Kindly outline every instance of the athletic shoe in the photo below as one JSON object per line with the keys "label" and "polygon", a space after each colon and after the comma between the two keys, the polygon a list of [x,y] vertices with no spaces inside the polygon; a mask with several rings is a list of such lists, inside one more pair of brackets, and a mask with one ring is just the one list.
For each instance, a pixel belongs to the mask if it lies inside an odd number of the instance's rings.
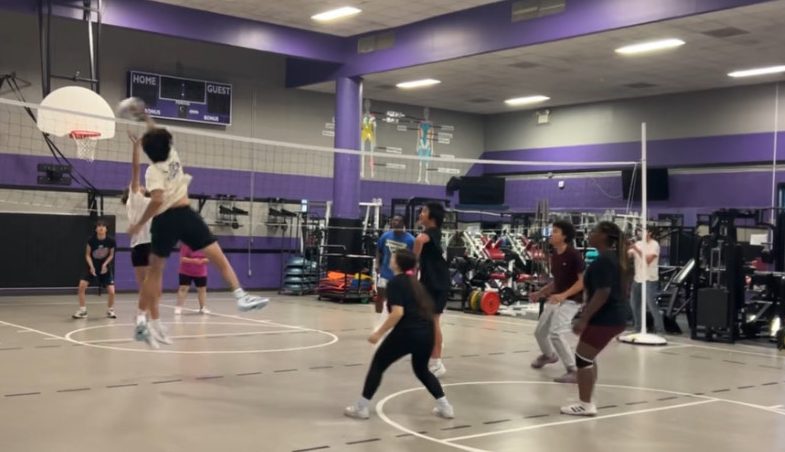
{"label": "athletic shoe", "polygon": [[162,325],[155,326],[151,323],[148,328],[151,335],[158,343],[162,343],[166,345],[172,345],[173,342],[167,333],[166,328]]}
{"label": "athletic shoe", "polygon": [[113,309],[109,309],[106,314],[107,318],[112,319],[116,319],[117,317]]}
{"label": "athletic shoe", "polygon": [[237,302],[238,309],[243,312],[253,310],[258,310],[264,308],[269,302],[269,298],[263,297],[254,296],[246,294],[246,295],[238,299]]}
{"label": "athletic shoe", "polygon": [[577,416],[592,417],[597,415],[597,410],[596,406],[592,403],[577,402],[577,403],[561,407],[561,413],[566,415]]}
{"label": "athletic shoe", "polygon": [[204,308],[200,308],[199,313],[205,315],[209,314],[212,312],[206,307],[202,307]]}
{"label": "athletic shoe", "polygon": [[433,414],[439,417],[446,419],[454,419],[455,415],[454,414],[454,410],[452,406],[448,404],[442,406],[438,405],[432,409]]}
{"label": "athletic shoe", "polygon": [[357,404],[354,404],[345,408],[344,415],[351,418],[365,420],[369,419],[370,415],[368,407],[361,407]]}
{"label": "athletic shoe", "polygon": [[531,363],[531,367],[535,369],[541,369],[546,365],[555,363],[559,361],[559,358],[555,355],[552,356],[540,355]]}
{"label": "athletic shoe", "polygon": [[182,308],[180,307],[175,307],[174,310],[174,314],[175,316],[179,316],[182,315]]}
{"label": "athletic shoe", "polygon": [[568,372],[561,376],[554,379],[554,382],[559,383],[573,384],[577,384],[577,372],[575,371],[568,371]]}
{"label": "athletic shoe", "polygon": [[74,319],[86,319],[88,315],[86,310],[79,310],[71,316]]}
{"label": "athletic shoe", "polygon": [[435,377],[440,378],[446,374],[446,368],[441,360],[429,368],[431,372]]}
{"label": "athletic shoe", "polygon": [[146,342],[150,348],[154,349],[158,349],[160,347],[158,343],[151,333],[147,323],[138,323],[135,328],[134,339],[141,342]]}

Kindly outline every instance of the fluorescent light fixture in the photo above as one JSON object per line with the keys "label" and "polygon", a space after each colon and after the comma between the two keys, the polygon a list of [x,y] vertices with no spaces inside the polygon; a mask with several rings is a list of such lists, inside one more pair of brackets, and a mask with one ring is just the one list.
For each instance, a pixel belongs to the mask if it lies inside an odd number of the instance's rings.
{"label": "fluorescent light fixture", "polygon": [[322,22],[326,22],[358,14],[362,11],[356,7],[346,6],[330,10],[311,16],[311,19]]}
{"label": "fluorescent light fixture", "polygon": [[674,48],[679,47],[685,44],[685,41],[678,39],[673,38],[669,39],[665,39],[634,44],[625,46],[615,49],[616,53],[624,55],[631,55],[651,52]]}
{"label": "fluorescent light fixture", "polygon": [[436,85],[441,83],[441,81],[434,79],[427,79],[417,80],[398,83],[396,86],[403,89],[408,89],[426,87]]}
{"label": "fluorescent light fixture", "polygon": [[785,65],[778,65],[780,66],[775,66],[741,70],[728,73],[727,75],[731,77],[736,78],[756,76],[776,74],[783,73],[785,72]]}
{"label": "fluorescent light fixture", "polygon": [[514,98],[509,99],[505,100],[505,104],[512,106],[518,106],[531,104],[538,103],[550,100],[550,98],[546,96],[542,95],[533,95],[535,96],[530,96]]}

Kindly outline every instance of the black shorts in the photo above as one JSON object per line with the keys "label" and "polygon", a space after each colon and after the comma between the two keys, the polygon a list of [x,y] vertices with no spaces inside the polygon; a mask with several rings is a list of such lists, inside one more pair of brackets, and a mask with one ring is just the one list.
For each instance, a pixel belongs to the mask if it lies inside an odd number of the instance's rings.
{"label": "black shorts", "polygon": [[145,267],[149,266],[149,257],[151,250],[151,243],[144,243],[136,246],[132,248],[131,255],[132,267]]}
{"label": "black shorts", "polygon": [[96,271],[97,275],[93,277],[88,268],[80,279],[89,283],[87,285],[97,285],[101,287],[106,287],[114,285],[113,272],[110,270],[103,274],[97,273],[101,271],[99,267]]}
{"label": "black shorts", "polygon": [[190,286],[192,282],[198,288],[206,287],[207,283],[207,277],[196,277],[187,275],[180,273],[179,276],[179,286]]}
{"label": "black shorts", "polygon": [[449,295],[449,290],[439,290],[426,287],[426,290],[431,297],[435,305],[435,313],[439,315],[443,313],[446,307],[447,302]]}
{"label": "black shorts", "polygon": [[196,252],[217,241],[200,215],[189,206],[182,206],[169,209],[153,218],[151,226],[152,242],[152,253],[157,256],[165,258],[169,256],[177,243],[181,241]]}

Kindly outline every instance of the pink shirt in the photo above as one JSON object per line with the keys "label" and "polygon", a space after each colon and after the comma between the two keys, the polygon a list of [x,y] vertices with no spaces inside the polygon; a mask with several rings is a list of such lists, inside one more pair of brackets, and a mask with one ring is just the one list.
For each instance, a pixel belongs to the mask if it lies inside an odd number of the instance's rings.
{"label": "pink shirt", "polygon": [[[181,259],[178,273],[193,277],[207,277],[208,270],[207,269],[207,264],[184,263]],[[180,252],[180,257],[183,258],[183,257],[197,259],[203,259],[207,257],[201,252],[191,250],[187,245],[181,243]]]}

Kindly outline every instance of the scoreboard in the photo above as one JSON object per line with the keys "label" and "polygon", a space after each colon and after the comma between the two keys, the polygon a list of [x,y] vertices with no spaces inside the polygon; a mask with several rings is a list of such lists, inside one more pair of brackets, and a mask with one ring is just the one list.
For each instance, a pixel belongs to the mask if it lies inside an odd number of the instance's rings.
{"label": "scoreboard", "polygon": [[138,97],[144,101],[146,106],[146,113],[151,117],[220,125],[231,125],[232,91],[232,85],[227,83],[214,82],[136,71],[129,71],[128,76],[129,88],[128,92],[129,96]]}

